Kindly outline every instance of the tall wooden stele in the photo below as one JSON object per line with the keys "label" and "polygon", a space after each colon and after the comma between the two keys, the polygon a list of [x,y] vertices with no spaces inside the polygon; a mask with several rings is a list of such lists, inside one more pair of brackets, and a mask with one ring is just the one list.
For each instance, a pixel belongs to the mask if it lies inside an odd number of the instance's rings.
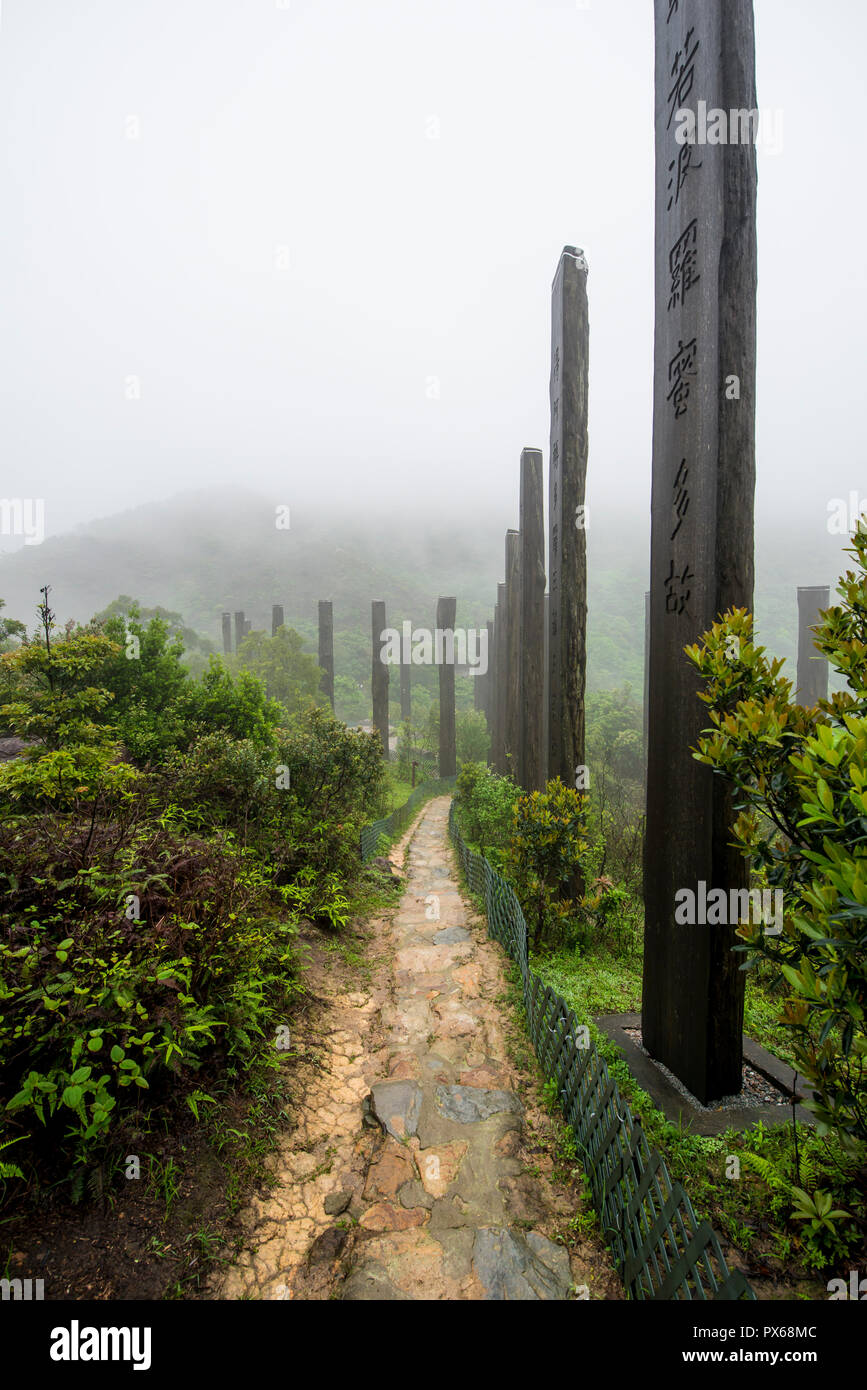
{"label": "tall wooden stele", "polygon": [[566,246],[561,256],[552,289],[552,354],[550,384],[551,425],[549,475],[549,741],[547,777],[560,777],[567,787],[576,786],[576,769],[584,763],[584,699],[586,660],[586,529],[584,509],[588,451],[589,319],[587,293],[587,264],[582,251]]}
{"label": "tall wooden stele", "polygon": [[543,684],[543,737],[542,741],[543,769],[546,785],[549,776],[548,769],[548,761],[550,740],[550,596],[547,592],[544,597],[544,658],[543,671],[544,675]]}
{"label": "tall wooden stele", "polygon": [[231,654],[232,650],[232,617],[231,612],[222,612],[222,641],[224,654]]}
{"label": "tall wooden stele", "polygon": [[320,600],[318,604],[318,664],[322,672],[320,690],[327,696],[333,712],[335,703],[334,684],[333,619],[332,601]]}
{"label": "tall wooden stele", "polygon": [[540,450],[525,448],[521,456],[520,495],[521,581],[520,690],[520,782],[526,791],[544,790],[545,778],[543,739],[544,662],[545,652],[545,555],[542,454]]}
{"label": "tall wooden stele", "polygon": [[282,605],[274,604],[272,608],[271,637],[275,637],[279,628],[284,625],[284,613]]}
{"label": "tall wooden stele", "polygon": [[643,760],[646,777],[648,746],[649,720],[649,694],[650,642],[651,596],[649,590],[645,595],[644,657],[643,719]]}
{"label": "tall wooden stele", "polygon": [[506,690],[508,663],[507,654],[507,595],[505,582],[497,585],[498,600],[497,605],[497,663],[495,675],[496,685],[496,731],[494,768],[502,775],[506,770],[505,749],[505,724]]}
{"label": "tall wooden stele", "polygon": [[[439,665],[439,777],[450,777],[456,774],[455,672],[454,651],[448,642],[444,642],[443,659]],[[454,632],[456,613],[456,597],[440,597],[437,604],[436,627],[443,632]]]}
{"label": "tall wooden stele", "polygon": [[239,610],[234,612],[235,648],[236,653],[239,649],[245,633],[245,621],[244,612]]}
{"label": "tall wooden stele", "polygon": [[522,644],[521,621],[521,537],[518,531],[508,530],[506,534],[505,553],[506,577],[506,644],[507,654],[505,694],[504,745],[505,770],[520,781],[521,728],[521,650]]}
{"label": "tall wooden stele", "polygon": [[754,142],[718,144],[679,143],[675,132],[687,130],[679,110],[756,110],[753,0],[655,0],[656,68],[656,304],[651,563],[651,612],[648,780],[645,852],[645,939],[642,1023],[644,1046],[704,1104],[742,1088],[743,974],[734,951],[736,925],[679,925],[675,920],[675,895],[682,889],[696,894],[745,886],[745,860],[731,848],[732,800],[725,783],[690,754],[709,719],[697,695],[698,677],[684,653],[729,606],[752,608],[755,439],[756,156]]}
{"label": "tall wooden stele", "polygon": [[403,660],[403,642],[401,642],[400,685],[400,695],[401,717],[402,723],[411,723],[411,663]]}
{"label": "tall wooden stele", "polygon": [[494,622],[490,619],[486,624],[488,639],[487,654],[488,652],[488,668],[484,678],[484,702],[483,707],[487,723],[489,734],[492,728],[492,700],[494,685]]}
{"label": "tall wooden stele", "polygon": [[373,728],[380,734],[384,759],[389,760],[389,724],[388,717],[389,671],[388,665],[381,660],[381,652],[384,641],[382,635],[386,628],[385,601],[372,601],[372,704]]}
{"label": "tall wooden stele", "polygon": [[798,587],[798,643],[796,700],[802,705],[809,708],[814,708],[820,699],[828,699],[829,670],[827,659],[816,649],[814,629],[820,621],[819,614],[830,607],[830,588],[826,586]]}

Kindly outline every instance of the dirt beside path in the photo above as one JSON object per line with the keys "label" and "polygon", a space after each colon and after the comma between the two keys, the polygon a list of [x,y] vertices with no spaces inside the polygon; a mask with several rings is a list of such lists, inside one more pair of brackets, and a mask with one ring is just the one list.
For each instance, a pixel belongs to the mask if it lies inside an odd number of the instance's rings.
{"label": "dirt beside path", "polygon": [[341,988],[323,962],[314,963],[312,986],[320,1001],[310,1018],[298,1080],[298,1125],[269,1161],[279,1181],[273,1191],[253,1202],[242,1219],[249,1242],[240,1260],[213,1283],[211,1297],[403,1300],[623,1298],[622,1287],[580,1194],[575,1167],[558,1149],[557,1126],[539,1102],[537,1083],[526,1068],[530,1052],[506,995],[505,957],[461,895],[447,832],[449,798],[432,800],[390,858],[406,870],[405,890],[392,920],[370,923],[367,980],[356,969],[353,989]]}

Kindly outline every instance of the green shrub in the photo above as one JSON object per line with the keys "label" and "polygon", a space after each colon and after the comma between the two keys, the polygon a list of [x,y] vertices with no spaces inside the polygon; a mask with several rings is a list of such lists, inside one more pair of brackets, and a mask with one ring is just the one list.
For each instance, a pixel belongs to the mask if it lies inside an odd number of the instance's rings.
{"label": "green shrub", "polygon": [[790,701],[791,683],[781,676],[782,661],[767,662],[763,648],[753,645],[751,616],[741,609],[731,612],[687,652],[706,683],[701,698],[709,705],[711,724],[695,755],[733,783],[738,814],[734,841],[752,861],[760,880],[783,891],[784,921],[781,936],[768,936],[757,922],[739,927],[748,966],[763,958],[772,963],[779,986],[788,987],[780,1018],[792,1034],[797,1067],[817,1095],[806,1104],[816,1113],[821,1132],[832,1130],[851,1143],[867,1139],[867,1035],[864,1030],[867,995],[867,525],[861,524],[852,544],[858,573],[848,572],[837,587],[843,603],[828,610],[819,626],[816,643],[849,687],[810,711]]}
{"label": "green shrub", "polygon": [[536,950],[544,939],[552,940],[575,912],[576,904],[570,900],[570,889],[588,845],[585,830],[587,797],[556,779],[548,783],[545,793],[537,791],[518,798],[513,811],[513,826],[508,848],[507,869],[533,933],[532,944]]}

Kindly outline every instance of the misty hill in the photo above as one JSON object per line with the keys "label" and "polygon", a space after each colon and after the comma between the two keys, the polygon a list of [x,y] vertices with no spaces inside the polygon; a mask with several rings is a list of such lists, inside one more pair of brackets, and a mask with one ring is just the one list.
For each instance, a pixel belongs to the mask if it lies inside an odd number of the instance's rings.
{"label": "misty hill", "polygon": [[[388,621],[396,626],[405,618],[432,628],[438,594],[452,593],[458,598],[458,626],[476,627],[492,616],[497,582],[503,575],[504,538],[501,515],[464,515],[457,506],[454,520],[426,519],[423,500],[412,514],[399,513],[380,520],[346,511],[291,514],[289,529],[277,529],[274,503],[243,490],[222,489],[188,494],[95,521],[59,537],[0,556],[0,596],[6,600],[6,615],[33,624],[40,586],[48,581],[57,618],[85,621],[121,594],[130,594],[146,606],[172,609],[219,650],[222,612],[242,609],[255,627],[270,630],[271,604],[282,603],[286,619],[315,650],[318,599],[330,598],[334,605],[336,673],[363,676],[369,668],[371,599],[385,599]],[[589,689],[608,689],[629,681],[638,692],[643,684],[644,600],[649,563],[649,518],[608,516],[594,512],[588,539],[589,593]],[[844,565],[845,538],[829,536],[825,527],[783,531],[760,526],[757,541],[757,613],[760,639],[773,653],[794,658],[797,584],[833,584]]]}

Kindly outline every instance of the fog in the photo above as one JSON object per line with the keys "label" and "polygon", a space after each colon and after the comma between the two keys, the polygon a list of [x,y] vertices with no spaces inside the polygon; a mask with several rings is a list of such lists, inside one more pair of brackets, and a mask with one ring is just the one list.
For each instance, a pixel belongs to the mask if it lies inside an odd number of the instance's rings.
{"label": "fog", "polygon": [[[44,498],[47,535],[184,491],[240,483],[325,522],[332,506],[369,527],[453,516],[484,529],[515,523],[520,448],[547,447],[551,282],[563,244],[581,245],[588,256],[591,329],[589,500],[602,527],[649,517],[653,319],[652,3],[648,0],[573,2],[277,0],[4,0],[0,22],[0,392],[0,494]],[[778,149],[759,147],[758,505],[762,528],[796,519],[824,534],[828,500],[866,482],[863,421],[864,193],[860,102],[867,13],[856,1],[756,0],[759,107],[778,114]]]}

